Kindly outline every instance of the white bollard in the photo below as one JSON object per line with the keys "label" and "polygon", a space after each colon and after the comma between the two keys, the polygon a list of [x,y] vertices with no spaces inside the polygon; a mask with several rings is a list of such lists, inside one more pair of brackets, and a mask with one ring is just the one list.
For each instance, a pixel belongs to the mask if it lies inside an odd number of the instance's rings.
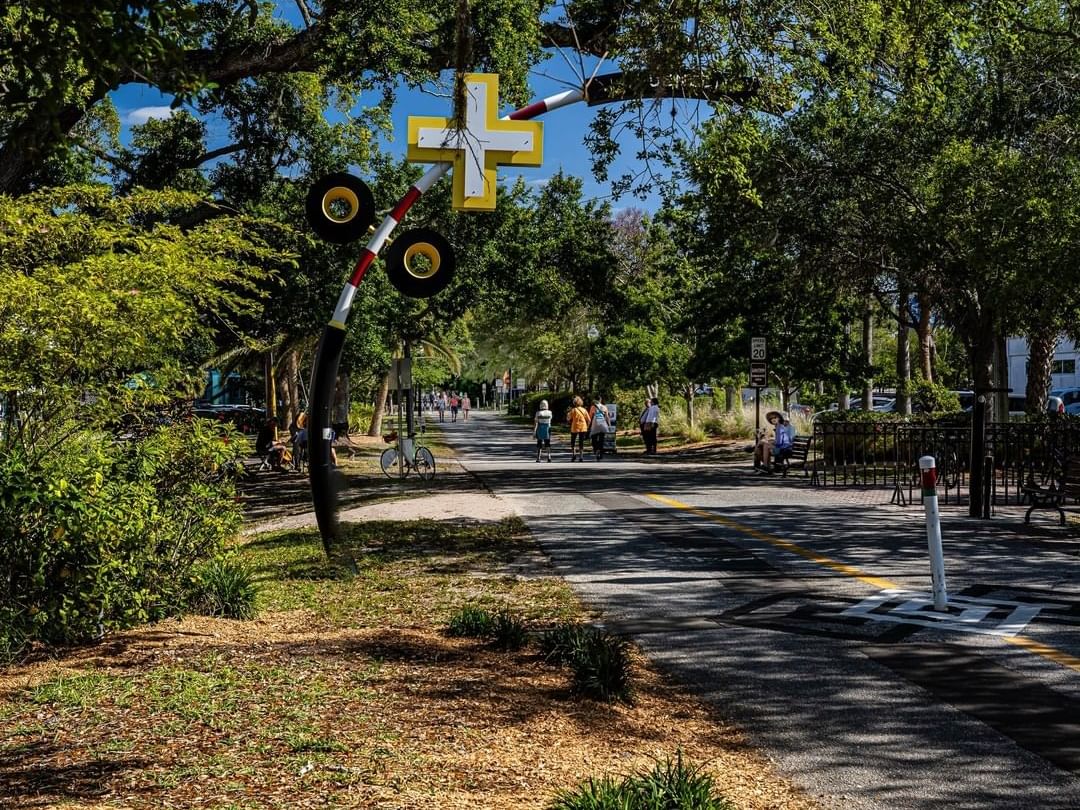
{"label": "white bollard", "polygon": [[924,506],[931,569],[934,610],[945,611],[947,607],[947,596],[938,500],[936,485],[936,462],[933,456],[924,456],[919,459],[921,478],[922,497]]}

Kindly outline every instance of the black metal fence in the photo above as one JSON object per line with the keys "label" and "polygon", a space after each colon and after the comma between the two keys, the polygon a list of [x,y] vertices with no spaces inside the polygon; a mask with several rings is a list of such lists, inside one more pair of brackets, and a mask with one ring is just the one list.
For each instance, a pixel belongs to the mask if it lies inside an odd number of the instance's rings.
{"label": "black metal fence", "polygon": [[[939,497],[945,504],[967,502],[972,434],[971,424],[919,424],[883,422],[824,422],[815,424],[812,454],[807,466],[813,470],[813,483],[825,486],[876,486],[893,488],[893,502],[908,503],[918,499],[919,485],[918,458],[928,455],[936,459]],[[991,502],[1000,505],[1022,503],[1022,485],[1031,479],[1042,483],[1066,457],[1080,452],[1080,420],[1062,418],[1039,422],[994,423],[986,428],[985,455],[991,457],[985,469],[990,472]]]}

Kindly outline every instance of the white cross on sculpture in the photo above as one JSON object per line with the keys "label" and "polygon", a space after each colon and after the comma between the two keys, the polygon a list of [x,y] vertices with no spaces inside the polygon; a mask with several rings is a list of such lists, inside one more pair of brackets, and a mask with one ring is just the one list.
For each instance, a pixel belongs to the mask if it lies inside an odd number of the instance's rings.
{"label": "white cross on sculpture", "polygon": [[455,210],[488,211],[495,209],[497,165],[540,166],[542,162],[542,123],[498,118],[498,76],[493,74],[467,74],[465,78],[466,94],[465,123],[462,129],[454,128],[449,119],[438,117],[410,116],[408,120],[408,143],[407,160],[414,162],[454,162],[453,203]]}

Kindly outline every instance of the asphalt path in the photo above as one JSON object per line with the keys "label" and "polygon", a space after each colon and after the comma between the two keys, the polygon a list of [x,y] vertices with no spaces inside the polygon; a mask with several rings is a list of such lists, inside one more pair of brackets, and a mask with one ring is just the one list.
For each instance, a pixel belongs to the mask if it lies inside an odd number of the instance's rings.
{"label": "asphalt path", "polygon": [[691,463],[629,454],[572,464],[564,440],[556,438],[552,463],[537,462],[529,428],[474,410],[469,421],[439,425],[464,466],[523,517],[558,570],[612,629],[632,635],[651,659],[743,727],[752,741],[825,806],[860,808],[1080,808],[1080,559],[1069,549],[1036,544],[1000,523],[977,522],[945,510],[943,528],[950,603],[947,615],[933,612],[922,508],[887,505],[888,493],[815,488],[802,479],[754,476],[746,464]]}

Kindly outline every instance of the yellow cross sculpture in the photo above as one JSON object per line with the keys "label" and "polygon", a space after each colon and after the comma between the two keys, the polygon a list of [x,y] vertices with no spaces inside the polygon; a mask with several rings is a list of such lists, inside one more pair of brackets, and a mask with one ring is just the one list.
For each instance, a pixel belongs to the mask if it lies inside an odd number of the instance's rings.
{"label": "yellow cross sculpture", "polygon": [[453,162],[453,206],[456,210],[491,211],[495,209],[497,166],[502,165],[540,167],[543,159],[543,128],[540,122],[503,119],[498,118],[498,76],[494,74],[465,74],[466,104],[464,129],[453,128],[450,120],[442,117],[412,116],[408,118],[407,161],[428,163]]}

